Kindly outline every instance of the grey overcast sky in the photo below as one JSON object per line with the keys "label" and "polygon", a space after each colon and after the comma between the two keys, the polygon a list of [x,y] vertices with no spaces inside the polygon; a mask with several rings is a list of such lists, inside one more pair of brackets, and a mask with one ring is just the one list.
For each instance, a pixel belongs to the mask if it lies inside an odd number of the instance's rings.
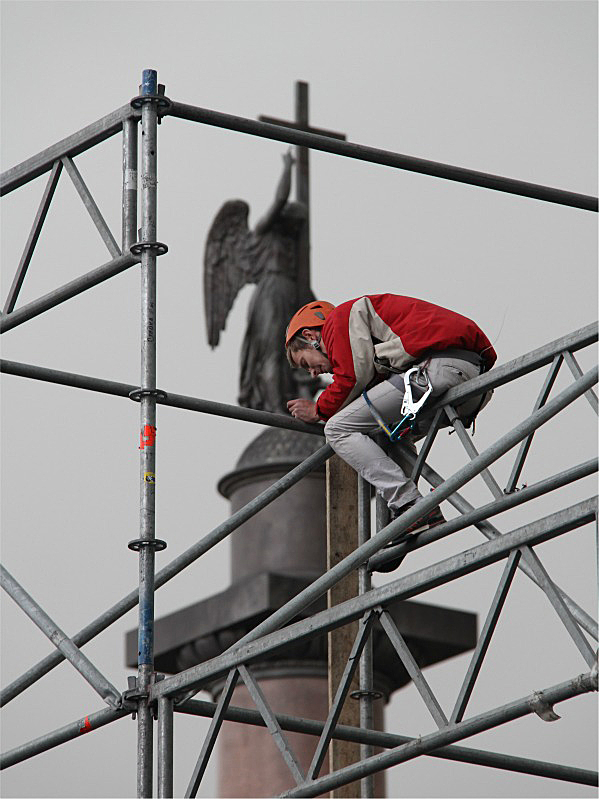
{"label": "grey overcast sky", "polygon": [[[596,2],[4,2],[2,12],[2,169],[7,169],[123,104],[136,94],[143,68],[155,68],[172,99],[252,118],[265,114],[291,118],[295,80],[309,81],[312,124],[344,132],[351,141],[588,194],[597,194],[597,6]],[[365,293],[388,291],[421,297],[474,317],[495,342],[500,364],[596,320],[597,215],[319,153],[312,154],[312,284],[317,296],[335,303]],[[70,635],[137,585],[137,558],[125,548],[138,526],[138,407],[119,399],[7,376],[3,382],[3,563]],[[251,287],[240,293],[219,348],[211,352],[205,340],[201,270],[205,233],[222,202],[237,196],[249,201],[254,222],[270,202],[286,147],[279,143],[167,118],[159,129],[159,239],[170,246],[158,267],[158,384],[166,390],[235,403],[238,354]],[[133,269],[4,336],[2,357],[132,383],[139,380],[139,277]],[[226,518],[229,506],[216,492],[215,485],[260,427],[171,409],[159,409],[157,534],[170,543],[159,567]],[[469,708],[475,714],[586,671],[586,666],[543,595],[518,573]],[[3,772],[3,795],[19,797],[117,797],[135,794],[135,724],[126,719]],[[390,797],[593,797],[591,788],[423,758],[392,769],[387,776]],[[64,173],[19,300],[23,304],[107,261],[106,250]],[[596,769],[596,697],[584,696],[558,706],[561,721],[547,725],[534,715],[468,740],[464,744]],[[63,664],[4,709],[3,751],[102,707],[101,701],[68,665]],[[529,484],[594,455],[595,416],[582,398],[536,437],[521,480]],[[596,607],[596,553],[591,525],[538,548],[553,579],[589,611]],[[156,613],[160,616],[224,589],[230,581],[227,543],[214,549],[157,594]],[[120,237],[121,143],[118,136],[75,159],[110,227]],[[2,274],[5,298],[46,182],[43,176],[3,199]],[[474,443],[481,450],[530,413],[544,376],[539,372],[500,390],[480,418]],[[50,651],[51,646],[9,599],[2,600],[4,686]],[[428,593],[423,600],[476,612],[484,619],[501,571],[500,564]],[[125,689],[123,633],[137,624],[134,610],[84,649],[111,681]],[[596,482],[590,478],[497,519],[504,532],[594,494]],[[432,731],[431,720],[411,686],[396,695],[387,709],[386,729],[415,736]],[[200,719],[176,718],[175,786],[182,795],[208,723]],[[427,678],[449,713],[468,664],[467,655],[427,670]],[[482,541],[477,531],[469,530],[412,556],[403,568],[419,568]],[[432,466],[447,476],[465,463],[456,436],[441,435],[434,449]],[[475,504],[491,499],[481,480],[463,492]],[[514,454],[499,461],[493,473],[504,486]],[[212,763],[200,795],[214,796],[217,776]],[[594,364],[593,351],[578,356],[583,369]],[[555,391],[570,383],[563,371]]]}

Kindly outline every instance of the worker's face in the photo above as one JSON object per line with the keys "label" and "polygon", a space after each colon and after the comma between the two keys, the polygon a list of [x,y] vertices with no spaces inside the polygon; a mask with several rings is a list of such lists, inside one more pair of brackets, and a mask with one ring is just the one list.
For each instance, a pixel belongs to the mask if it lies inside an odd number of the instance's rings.
{"label": "worker's face", "polygon": [[296,366],[305,370],[314,378],[323,373],[330,373],[332,370],[332,366],[325,354],[318,350],[310,348],[311,349],[302,349],[292,353],[293,360]]}

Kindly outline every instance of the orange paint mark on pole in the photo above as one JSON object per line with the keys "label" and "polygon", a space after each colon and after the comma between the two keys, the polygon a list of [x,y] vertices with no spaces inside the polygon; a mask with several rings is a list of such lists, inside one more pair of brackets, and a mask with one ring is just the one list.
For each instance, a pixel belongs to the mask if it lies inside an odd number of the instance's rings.
{"label": "orange paint mark on pole", "polygon": [[155,442],[156,434],[156,427],[148,424],[145,424],[140,434],[140,447],[138,448],[143,449],[148,446],[154,446]]}
{"label": "orange paint mark on pole", "polygon": [[88,716],[86,716],[81,723],[79,732],[82,734],[89,732],[92,728]]}

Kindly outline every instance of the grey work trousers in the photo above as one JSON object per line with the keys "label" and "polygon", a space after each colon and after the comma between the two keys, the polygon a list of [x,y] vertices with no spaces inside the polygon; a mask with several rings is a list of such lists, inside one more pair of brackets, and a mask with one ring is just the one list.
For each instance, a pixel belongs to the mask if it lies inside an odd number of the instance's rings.
{"label": "grey work trousers", "polygon": [[[335,414],[326,422],[324,430],[327,441],[335,452],[379,491],[393,512],[422,497],[414,482],[408,478],[398,463],[388,456],[368,434],[380,429],[363,397],[361,396]],[[438,397],[450,388],[476,376],[480,373],[479,367],[462,359],[437,357],[424,362],[433,390],[427,404],[434,397]],[[404,394],[403,374],[393,376],[368,390],[368,396],[378,412],[390,426],[401,419],[401,406]],[[419,396],[414,389],[415,400]]]}

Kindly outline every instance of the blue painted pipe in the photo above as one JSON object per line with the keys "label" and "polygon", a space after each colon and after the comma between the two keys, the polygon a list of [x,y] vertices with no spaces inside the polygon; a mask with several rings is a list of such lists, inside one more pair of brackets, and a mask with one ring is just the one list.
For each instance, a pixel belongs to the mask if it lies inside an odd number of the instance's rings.
{"label": "blue painted pipe", "polygon": [[148,69],[143,71],[142,76],[142,88],[141,95],[153,95],[157,94],[157,70]]}

